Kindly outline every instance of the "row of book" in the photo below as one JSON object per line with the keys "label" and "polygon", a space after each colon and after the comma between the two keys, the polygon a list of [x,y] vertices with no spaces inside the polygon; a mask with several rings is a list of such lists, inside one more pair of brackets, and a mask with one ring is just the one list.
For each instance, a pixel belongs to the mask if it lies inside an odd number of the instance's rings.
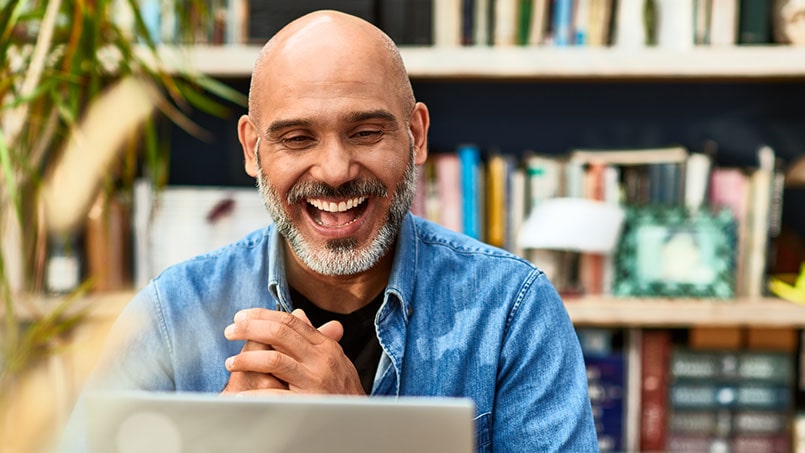
{"label": "row of book", "polygon": [[773,16],[780,16],[771,3],[763,0],[465,0],[449,0],[442,2],[434,2],[434,41],[436,45],[450,46],[465,45],[493,45],[612,46],[633,48],[650,45],[666,48],[685,49],[698,45],[763,44],[775,41],[787,42],[783,19],[772,21]]}
{"label": "row of book", "polygon": [[[673,48],[687,48],[697,45],[759,44],[790,41],[786,20],[772,2],[764,0],[426,0],[303,0],[291,2],[265,2],[245,0],[209,0],[185,4],[176,0],[139,0],[140,11],[154,42],[173,44],[261,44],[288,22],[308,12],[320,9],[337,9],[363,18],[379,26],[400,45],[468,46],[472,45],[513,46],[604,46],[637,47],[648,45]],[[127,0],[118,0],[115,6],[122,11],[120,20],[134,26]],[[182,24],[177,21],[177,8],[191,7],[190,22]]]}
{"label": "row of book", "polygon": [[[782,166],[769,147],[761,147],[757,168],[729,168],[714,166],[711,154],[691,153],[680,147],[616,150],[575,150],[566,155],[554,156],[525,153],[521,158],[492,152],[485,155],[476,145],[459,145],[455,152],[432,153],[419,175],[418,188],[412,211],[416,214],[529,259],[546,272],[561,293],[616,294],[632,280],[641,279],[695,283],[696,278],[713,274],[711,279],[729,287],[725,291],[712,293],[712,297],[761,297],[765,292],[765,278],[773,248],[770,241],[780,232],[783,182]],[[630,213],[657,212],[654,227],[632,232],[636,217],[627,215],[616,238],[617,248],[603,252],[584,242],[605,230],[604,220],[591,214],[595,206],[610,206]],[[556,201],[591,200],[597,203],[558,210]],[[656,229],[670,238],[658,239],[647,234]],[[701,266],[688,265],[693,257],[706,261]],[[690,292],[686,296],[707,298],[709,293]],[[716,265],[722,266],[720,277],[716,275]],[[638,276],[627,274],[639,267]],[[690,233],[688,238],[672,232]],[[711,245],[718,240],[721,248]],[[653,276],[649,268],[657,268]]]}
{"label": "row of book", "polygon": [[774,335],[787,337],[786,345],[768,346],[717,347],[693,341],[691,332],[662,329],[633,329],[627,330],[577,329],[585,358],[589,392],[601,451],[658,451],[781,452],[802,451],[801,438],[804,434],[795,422],[802,419],[803,407],[797,404],[805,388],[801,384],[802,372],[795,367],[801,350],[795,330],[783,330]]}

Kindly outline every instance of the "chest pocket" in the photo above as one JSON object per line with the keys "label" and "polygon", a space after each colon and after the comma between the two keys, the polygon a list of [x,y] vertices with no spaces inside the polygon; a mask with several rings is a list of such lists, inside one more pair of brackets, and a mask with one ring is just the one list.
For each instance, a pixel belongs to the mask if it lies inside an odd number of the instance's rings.
{"label": "chest pocket", "polygon": [[491,413],[487,412],[478,416],[474,419],[476,430],[476,438],[477,452],[482,453],[487,453],[492,451],[491,436],[491,430],[490,426],[491,422]]}

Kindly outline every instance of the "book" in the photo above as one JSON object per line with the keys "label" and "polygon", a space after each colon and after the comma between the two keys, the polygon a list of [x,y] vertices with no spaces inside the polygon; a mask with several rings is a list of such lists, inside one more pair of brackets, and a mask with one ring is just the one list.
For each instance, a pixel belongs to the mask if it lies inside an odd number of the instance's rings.
{"label": "book", "polygon": [[639,445],[640,451],[662,451],[666,447],[668,431],[668,392],[670,381],[669,368],[672,345],[671,331],[665,330],[647,329],[642,332],[641,359],[641,381],[640,436]]}
{"label": "book", "polygon": [[488,46],[493,44],[492,38],[493,34],[492,23],[492,17],[491,8],[494,8],[493,0],[474,0],[474,30],[473,43],[477,46]]}
{"label": "book", "polygon": [[509,164],[504,156],[499,154],[495,154],[489,157],[487,165],[487,198],[488,202],[487,217],[487,233],[486,238],[488,243],[494,246],[503,248],[507,240],[507,234],[508,229],[507,220],[507,207],[508,203],[507,194],[508,170]]}
{"label": "book", "polygon": [[526,200],[526,179],[525,170],[521,167],[517,166],[512,162],[510,162],[509,195],[508,224],[507,239],[505,248],[518,256],[525,256],[524,250],[519,245],[517,239],[522,226],[525,220],[527,207]]}
{"label": "book", "polygon": [[596,47],[601,47],[609,45],[612,19],[612,6],[613,0],[590,0],[589,11],[589,34],[588,45]]}
{"label": "book", "polygon": [[616,452],[624,450],[624,428],[626,381],[626,361],[622,353],[616,351],[607,356],[586,356],[584,360],[588,379],[588,388],[598,439],[600,451],[605,452]]}
{"label": "book", "polygon": [[494,10],[493,21],[494,19],[493,41],[495,46],[513,46],[517,44],[518,4],[518,0],[494,0]]}
{"label": "book", "polygon": [[573,29],[573,0],[554,0],[552,11],[552,17],[551,21],[552,27],[552,45],[561,47],[570,45],[574,43]]}
{"label": "book", "polygon": [[480,160],[480,150],[476,145],[470,144],[458,145],[457,153],[460,164],[460,174],[462,201],[461,209],[462,227],[464,234],[477,239],[483,239],[481,235],[482,192],[480,183],[482,171]]}
{"label": "book", "polygon": [[633,165],[645,165],[657,163],[684,163],[688,157],[688,151],[683,147],[675,147],[653,148],[644,148],[611,150],[599,149],[576,149],[572,151],[569,156],[569,161],[584,163],[593,163],[593,162],[624,166]]}
{"label": "book", "polygon": [[529,36],[531,27],[533,0],[517,0],[517,13],[516,33],[517,35],[516,44],[520,46],[524,46],[529,44]]}
{"label": "book", "polygon": [[741,169],[718,167],[713,170],[710,181],[709,202],[712,208],[717,209],[727,208],[731,211],[736,222],[737,232],[735,268],[736,281],[735,294],[739,297],[747,297],[747,291],[746,280],[747,252],[749,245],[749,210],[750,188],[749,177]]}
{"label": "book", "polygon": [[761,297],[765,292],[767,253],[770,208],[774,166],[774,152],[770,147],[764,146],[758,151],[759,167],[750,175],[750,183],[749,220],[747,224],[747,245],[745,257],[746,263],[745,273],[746,297],[755,298]]}
{"label": "book", "polygon": [[464,46],[470,46],[474,44],[475,35],[474,35],[476,26],[475,19],[474,0],[461,0],[461,44]]}
{"label": "book", "polygon": [[[579,258],[579,271],[580,283],[586,294],[595,295],[599,295],[603,293],[604,274],[604,256],[599,253],[582,253]],[[604,193],[605,175],[608,165],[598,162],[592,162],[586,172],[585,183],[585,198],[596,200],[603,201],[605,196]]]}
{"label": "book", "polygon": [[738,0],[711,0],[710,31],[709,37],[711,46],[728,46],[735,45],[737,40],[738,20],[738,11],[739,5]]}
{"label": "book", "polygon": [[433,44],[438,47],[457,47],[461,45],[462,35],[462,0],[437,0],[432,2],[432,10]]}
{"label": "book", "polygon": [[640,48],[645,46],[647,42],[647,32],[644,20],[644,0],[619,0],[614,4],[616,5],[614,27],[614,46],[622,48]]}
{"label": "book", "polygon": [[572,22],[572,42],[576,45],[588,45],[591,24],[590,9],[590,4],[591,0],[576,0],[574,6]]}
{"label": "book", "polygon": [[549,0],[533,0],[533,3],[531,7],[531,16],[528,34],[528,44],[532,46],[537,46],[545,43],[547,28],[549,23],[548,19],[549,9]]}
{"label": "book", "polygon": [[439,203],[439,218],[438,223],[447,228],[459,232],[463,232],[464,225],[463,212],[462,171],[458,154],[454,153],[440,153],[433,156],[436,183]]}
{"label": "book", "polygon": [[709,45],[710,41],[710,34],[712,7],[712,0],[693,0],[692,8],[693,12],[693,41],[695,45],[700,46]]}
{"label": "book", "polygon": [[771,26],[772,22],[771,13],[771,2],[764,0],[740,0],[739,7],[738,42],[743,45],[762,44],[766,44],[771,42]]}

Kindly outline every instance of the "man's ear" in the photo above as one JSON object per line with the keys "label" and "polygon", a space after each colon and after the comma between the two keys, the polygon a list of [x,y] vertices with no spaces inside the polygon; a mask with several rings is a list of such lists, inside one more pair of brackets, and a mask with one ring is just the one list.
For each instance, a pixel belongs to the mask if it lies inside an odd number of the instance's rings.
{"label": "man's ear", "polygon": [[242,147],[244,155],[244,168],[247,174],[253,177],[257,177],[258,171],[256,154],[259,141],[259,133],[256,127],[247,115],[242,115],[238,122],[238,137]]}
{"label": "man's ear", "polygon": [[415,158],[415,165],[421,165],[427,160],[427,150],[428,140],[427,136],[429,128],[429,113],[427,107],[424,103],[416,102],[410,121],[410,129],[413,139]]}

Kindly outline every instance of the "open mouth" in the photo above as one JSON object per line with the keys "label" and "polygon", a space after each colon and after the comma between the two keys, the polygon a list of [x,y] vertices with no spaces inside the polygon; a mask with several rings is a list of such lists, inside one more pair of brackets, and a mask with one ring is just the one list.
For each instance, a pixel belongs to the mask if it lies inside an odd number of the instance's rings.
{"label": "open mouth", "polygon": [[366,196],[357,197],[338,201],[311,198],[306,200],[307,204],[307,213],[316,224],[328,228],[342,228],[347,226],[358,220],[365,211],[368,205]]}

